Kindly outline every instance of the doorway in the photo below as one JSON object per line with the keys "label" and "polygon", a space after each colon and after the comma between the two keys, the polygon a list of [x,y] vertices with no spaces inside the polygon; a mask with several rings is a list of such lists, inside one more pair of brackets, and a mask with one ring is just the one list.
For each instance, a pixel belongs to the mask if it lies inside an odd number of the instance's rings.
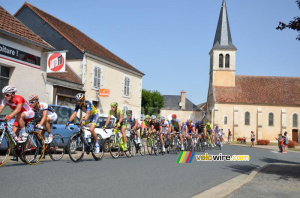
{"label": "doorway", "polygon": [[293,129],[292,132],[292,140],[298,143],[298,130],[297,129]]}

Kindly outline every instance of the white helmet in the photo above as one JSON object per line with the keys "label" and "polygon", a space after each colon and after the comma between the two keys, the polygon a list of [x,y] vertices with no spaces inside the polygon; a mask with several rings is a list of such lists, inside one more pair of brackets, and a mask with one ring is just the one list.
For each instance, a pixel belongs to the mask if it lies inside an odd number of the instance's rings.
{"label": "white helmet", "polygon": [[155,120],[156,118],[155,114],[154,116],[153,114],[151,117],[151,120]]}
{"label": "white helmet", "polygon": [[12,86],[8,86],[10,85],[6,86],[2,89],[2,90],[3,95],[5,93],[13,93],[17,92],[17,91],[16,87]]}
{"label": "white helmet", "polygon": [[83,93],[78,93],[78,95],[77,93],[75,97],[76,101],[84,100],[85,96]]}

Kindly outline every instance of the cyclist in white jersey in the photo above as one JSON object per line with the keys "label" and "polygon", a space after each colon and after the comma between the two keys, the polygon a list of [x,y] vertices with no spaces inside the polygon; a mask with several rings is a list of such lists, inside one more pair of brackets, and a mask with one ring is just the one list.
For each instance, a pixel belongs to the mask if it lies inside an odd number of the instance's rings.
{"label": "cyclist in white jersey", "polygon": [[29,103],[32,108],[38,113],[42,115],[42,118],[37,127],[40,131],[41,135],[44,137],[45,130],[48,131],[48,138],[45,139],[45,143],[48,144],[52,142],[54,136],[52,134],[51,130],[51,126],[50,124],[54,123],[57,119],[57,115],[54,111],[52,107],[50,107],[47,103],[41,102],[39,102],[39,98],[38,96],[33,94],[34,95],[29,96]]}

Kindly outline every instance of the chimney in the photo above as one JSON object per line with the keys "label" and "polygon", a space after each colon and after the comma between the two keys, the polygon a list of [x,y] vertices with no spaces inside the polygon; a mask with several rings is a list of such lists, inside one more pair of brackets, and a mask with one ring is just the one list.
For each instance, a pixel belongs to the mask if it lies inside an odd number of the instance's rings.
{"label": "chimney", "polygon": [[181,109],[185,109],[186,107],[186,93],[187,92],[183,91],[181,93]]}

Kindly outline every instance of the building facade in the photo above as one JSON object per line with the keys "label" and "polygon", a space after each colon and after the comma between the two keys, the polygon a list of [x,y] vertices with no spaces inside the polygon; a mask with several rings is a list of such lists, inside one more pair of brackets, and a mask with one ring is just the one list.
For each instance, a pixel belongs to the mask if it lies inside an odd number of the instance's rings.
{"label": "building facade", "polygon": [[227,136],[228,129],[232,130],[234,139],[241,137],[245,137],[250,140],[251,131],[255,131],[256,139],[267,139],[271,141],[276,141],[275,138],[280,133],[287,132],[291,140],[299,142],[300,138],[300,79],[299,77],[278,77],[256,76],[236,75],[236,54],[237,48],[233,45],[231,35],[228,18],[226,4],[226,0],[223,1],[212,50],[210,52],[210,78],[209,89],[207,99],[207,109],[205,121],[211,121],[214,125],[218,124],[222,128]]}
{"label": "building facade", "polygon": [[[141,104],[142,82],[143,73],[120,58],[99,44],[76,28],[28,3],[26,1],[23,6],[18,10],[15,16],[33,31],[46,41],[48,42],[58,50],[67,50],[66,57],[66,62],[68,69],[67,73],[73,73],[68,75],[70,79],[66,81],[66,76],[64,77],[59,74],[54,74],[48,75],[52,80],[47,81],[47,89],[50,94],[52,89],[52,96],[48,98],[49,103],[62,104],[66,104],[69,106],[74,106],[74,99],[75,93],[84,92],[87,99],[91,101],[98,108],[101,113],[108,113],[110,107],[110,103],[114,101],[119,103],[119,107],[125,110],[129,109],[133,110],[134,114],[140,115],[141,111]],[[108,97],[99,97],[99,89],[108,89],[109,93]]]}
{"label": "building facade", "polygon": [[[47,96],[45,90],[46,86],[47,76],[45,72],[46,68],[46,57],[44,53],[56,49],[46,42],[4,9],[0,6],[1,15],[0,16],[0,90],[7,85],[12,85],[16,86],[18,95],[22,95],[27,100],[28,96],[34,93],[39,95],[40,99],[44,101]],[[0,100],[2,101],[4,95],[0,94]]]}
{"label": "building facade", "polygon": [[171,116],[172,114],[176,114],[178,119],[182,122],[186,122],[188,118],[194,121],[199,120],[197,121],[202,121],[204,113],[203,111],[194,104],[188,99],[186,97],[186,92],[182,90],[181,95],[163,95],[164,101],[164,106],[160,111],[160,115],[166,117],[166,119],[167,119],[171,120]]}

